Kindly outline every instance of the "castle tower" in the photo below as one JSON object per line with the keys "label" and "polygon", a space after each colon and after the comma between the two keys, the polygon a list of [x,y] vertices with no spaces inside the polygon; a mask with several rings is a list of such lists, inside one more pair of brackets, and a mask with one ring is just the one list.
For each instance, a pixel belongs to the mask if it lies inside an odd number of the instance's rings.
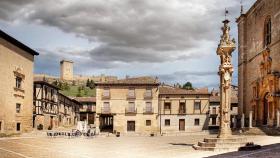
{"label": "castle tower", "polygon": [[73,66],[74,62],[69,60],[64,60],[60,61],[60,79],[63,80],[73,80]]}

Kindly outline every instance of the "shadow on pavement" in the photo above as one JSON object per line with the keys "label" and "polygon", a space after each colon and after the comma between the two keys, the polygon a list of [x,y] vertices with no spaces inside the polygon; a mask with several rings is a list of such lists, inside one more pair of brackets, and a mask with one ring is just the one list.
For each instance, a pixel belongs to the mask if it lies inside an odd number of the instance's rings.
{"label": "shadow on pavement", "polygon": [[240,157],[245,158],[256,158],[254,157],[261,158],[279,158],[280,156],[280,143],[276,143],[278,144],[274,144],[263,146],[262,147],[262,148],[258,150],[246,151],[240,151],[230,152],[218,155],[207,157],[208,158],[236,158]]}
{"label": "shadow on pavement", "polygon": [[195,144],[191,144],[181,143],[168,143],[172,145],[183,146],[193,146]]}

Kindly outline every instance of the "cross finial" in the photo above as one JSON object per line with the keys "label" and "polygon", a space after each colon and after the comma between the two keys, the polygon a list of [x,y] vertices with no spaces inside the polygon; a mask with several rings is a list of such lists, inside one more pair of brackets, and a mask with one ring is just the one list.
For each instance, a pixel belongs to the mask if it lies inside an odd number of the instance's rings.
{"label": "cross finial", "polygon": [[229,12],[225,7],[225,21],[227,18],[227,14],[228,16]]}
{"label": "cross finial", "polygon": [[240,12],[242,16],[243,13],[243,0],[240,0],[241,7],[241,11]]}

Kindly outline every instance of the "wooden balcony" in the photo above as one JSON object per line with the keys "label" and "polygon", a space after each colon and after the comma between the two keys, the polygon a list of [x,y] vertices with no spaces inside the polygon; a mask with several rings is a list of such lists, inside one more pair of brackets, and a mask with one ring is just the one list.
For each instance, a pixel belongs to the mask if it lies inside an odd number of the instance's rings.
{"label": "wooden balcony", "polygon": [[144,108],[143,110],[143,114],[153,114],[154,112],[154,108],[152,107],[150,108]]}

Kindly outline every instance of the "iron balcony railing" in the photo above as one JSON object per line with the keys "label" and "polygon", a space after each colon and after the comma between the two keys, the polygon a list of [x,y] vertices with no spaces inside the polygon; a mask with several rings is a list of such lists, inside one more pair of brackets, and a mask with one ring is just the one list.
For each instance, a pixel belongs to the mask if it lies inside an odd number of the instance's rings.
{"label": "iron balcony railing", "polygon": [[111,112],[111,108],[109,107],[102,107],[101,109],[101,113],[104,114],[110,114]]}
{"label": "iron balcony railing", "polygon": [[180,114],[186,114],[186,109],[179,109],[178,112]]}
{"label": "iron balcony railing", "polygon": [[144,114],[153,114],[154,112],[154,108],[152,107],[148,107],[150,108],[144,108],[143,111]]}
{"label": "iron balcony railing", "polygon": [[137,112],[137,108],[133,107],[134,108],[130,107],[129,108],[125,108],[125,113],[128,114],[136,114]]}

